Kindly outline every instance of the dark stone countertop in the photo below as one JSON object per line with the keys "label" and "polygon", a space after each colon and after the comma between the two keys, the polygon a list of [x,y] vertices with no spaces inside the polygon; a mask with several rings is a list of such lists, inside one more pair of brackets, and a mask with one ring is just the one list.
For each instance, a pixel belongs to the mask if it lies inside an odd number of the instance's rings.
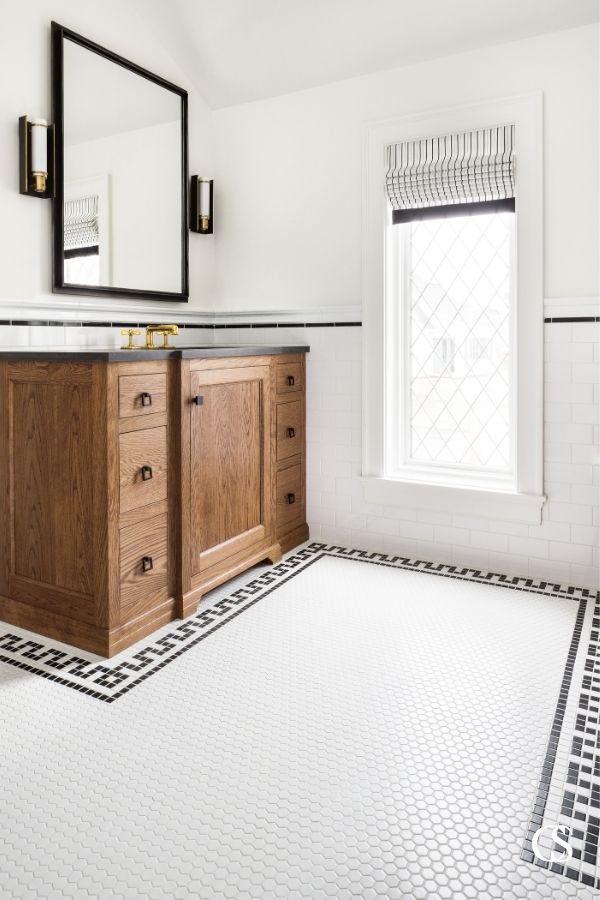
{"label": "dark stone countertop", "polygon": [[56,362],[136,362],[145,360],[188,359],[208,357],[228,357],[253,356],[301,353],[309,352],[310,348],[305,345],[287,345],[283,346],[271,345],[207,345],[203,346],[186,346],[149,350],[138,348],[134,350],[126,350],[118,348],[81,348],[59,347],[46,349],[29,347],[19,348],[0,348],[0,360]]}

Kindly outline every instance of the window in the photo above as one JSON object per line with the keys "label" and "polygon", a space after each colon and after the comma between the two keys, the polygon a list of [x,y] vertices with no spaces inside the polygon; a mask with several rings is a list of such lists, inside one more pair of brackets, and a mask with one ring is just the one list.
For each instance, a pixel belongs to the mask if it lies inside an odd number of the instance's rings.
{"label": "window", "polygon": [[365,127],[363,346],[363,482],[365,498],[372,502],[499,518],[515,522],[540,523],[543,500],[543,191],[541,94],[533,94],[370,124]]}
{"label": "window", "polygon": [[68,283],[83,285],[100,285],[100,267],[99,244],[91,246],[70,250],[64,250],[64,280]]}
{"label": "window", "polygon": [[513,438],[514,429],[512,320],[513,316],[513,212],[494,212],[480,215],[432,218],[391,226],[394,263],[398,275],[397,286],[389,301],[397,306],[396,327],[389,333],[391,358],[397,352],[401,363],[390,372],[390,445],[387,460],[388,473],[437,483],[502,484],[514,486],[515,472]]}
{"label": "window", "polygon": [[66,199],[64,205],[64,280],[69,283],[87,285],[98,285],[100,281],[100,267],[99,198],[97,194],[73,199]]}

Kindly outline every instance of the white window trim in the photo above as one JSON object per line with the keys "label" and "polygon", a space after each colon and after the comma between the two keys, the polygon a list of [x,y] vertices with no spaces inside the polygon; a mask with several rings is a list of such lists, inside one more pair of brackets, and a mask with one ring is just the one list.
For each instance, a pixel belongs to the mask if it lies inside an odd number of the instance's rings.
{"label": "white window trim", "polygon": [[[369,123],[364,129],[363,232],[363,479],[365,498],[371,502],[469,514],[485,512],[486,517],[535,524],[540,522],[543,503],[543,232],[543,108],[541,91],[503,99],[428,112],[421,115]],[[386,228],[389,216],[384,179],[386,146],[397,142],[495,126],[506,121],[516,125],[516,161],[517,207],[516,235],[517,331],[516,365],[518,390],[516,402],[516,491],[434,485],[384,476],[386,387],[385,380],[386,356]]]}

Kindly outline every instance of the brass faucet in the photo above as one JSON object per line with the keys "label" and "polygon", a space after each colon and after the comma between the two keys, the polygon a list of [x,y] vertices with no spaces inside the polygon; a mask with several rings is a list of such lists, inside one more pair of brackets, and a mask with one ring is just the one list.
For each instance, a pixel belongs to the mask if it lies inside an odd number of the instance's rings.
{"label": "brass faucet", "polygon": [[178,326],[173,324],[150,324],[146,326],[146,330],[145,349],[156,349],[154,342],[154,334],[161,334],[163,338],[163,343],[161,349],[173,347],[168,341],[169,335],[178,335]]}

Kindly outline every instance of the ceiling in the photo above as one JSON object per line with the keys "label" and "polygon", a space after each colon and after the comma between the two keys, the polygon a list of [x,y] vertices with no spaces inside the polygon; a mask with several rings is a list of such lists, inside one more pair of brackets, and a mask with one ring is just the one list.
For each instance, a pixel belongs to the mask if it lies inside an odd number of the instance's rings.
{"label": "ceiling", "polygon": [[168,0],[136,0],[146,23],[155,28],[163,43],[213,109],[274,96],[416,62],[586,24],[598,20],[598,0]]}

